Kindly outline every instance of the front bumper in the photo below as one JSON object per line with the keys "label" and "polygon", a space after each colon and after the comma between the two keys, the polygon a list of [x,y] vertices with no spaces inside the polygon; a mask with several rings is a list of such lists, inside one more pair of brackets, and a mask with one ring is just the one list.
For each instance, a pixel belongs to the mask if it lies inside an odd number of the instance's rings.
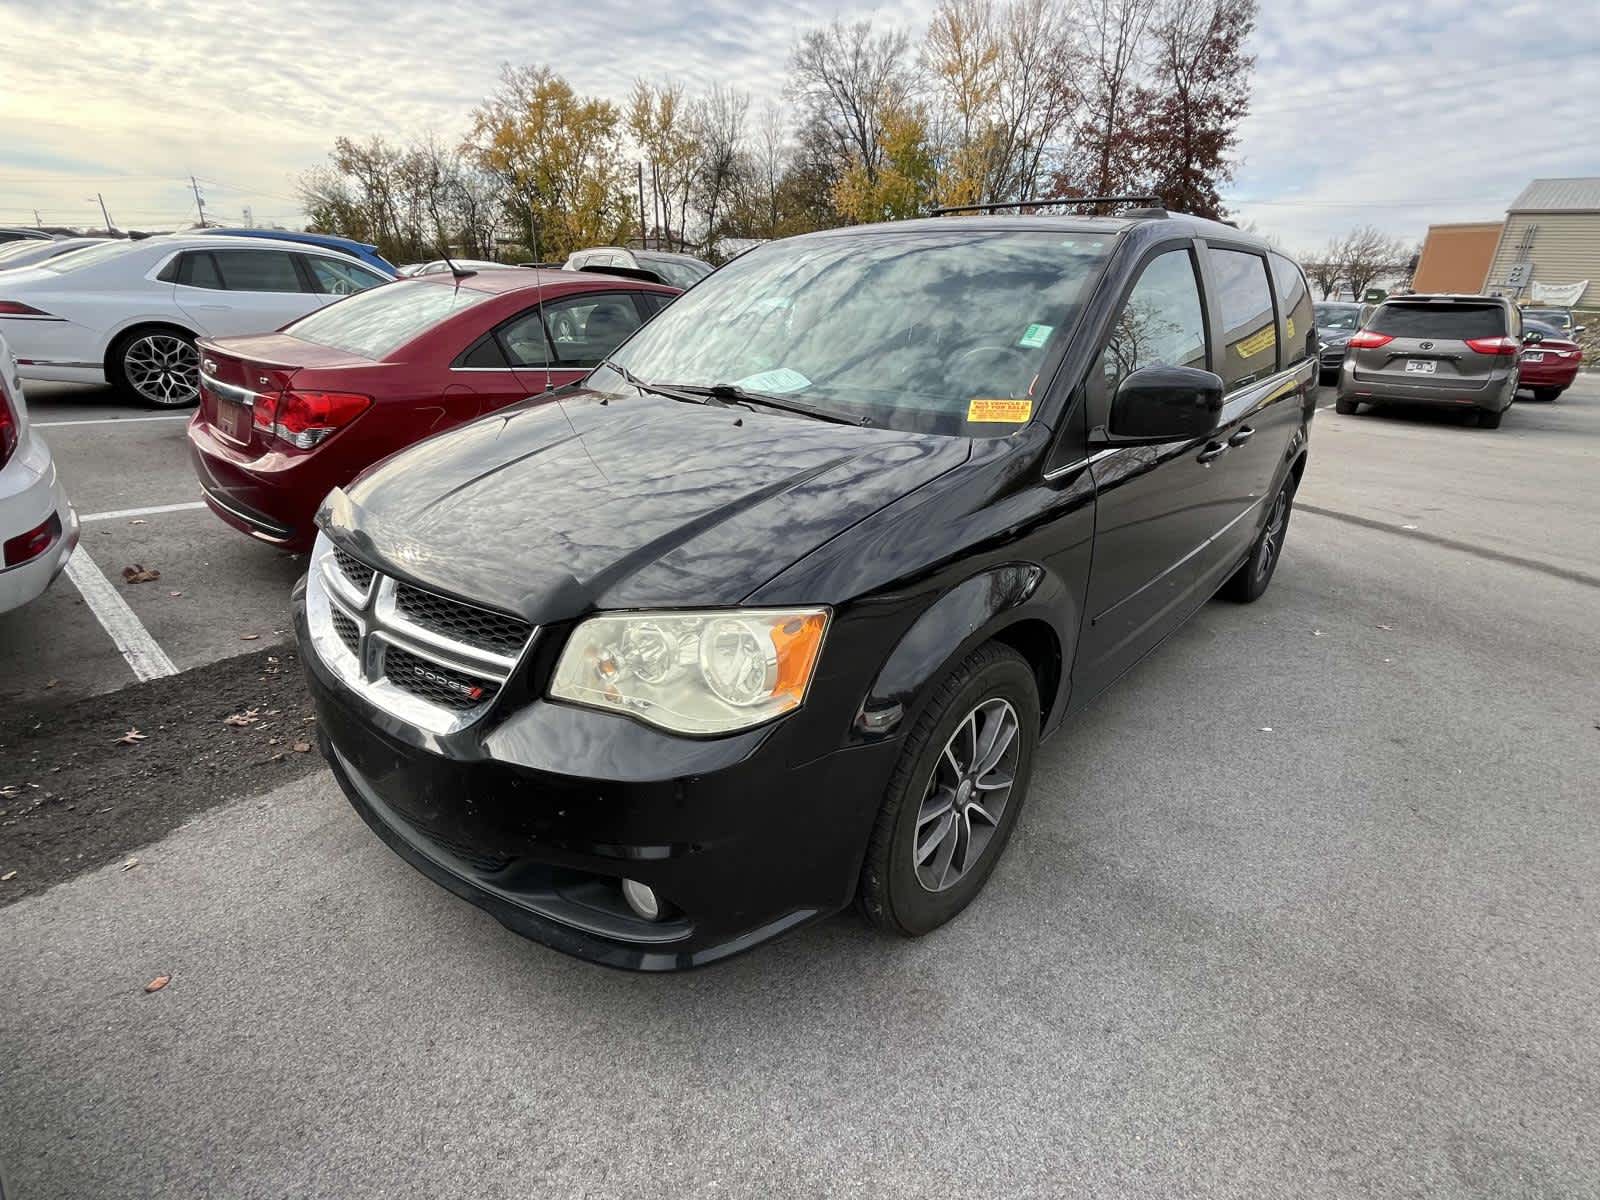
{"label": "front bumper", "polygon": [[[397,718],[348,686],[320,656],[307,626],[304,581],[295,591],[295,621],[324,751],[350,803],[387,844],[421,872],[526,937],[594,962],[648,972],[682,969],[717,961],[847,905],[852,900],[866,843],[899,748],[898,741],[864,745],[797,762],[785,722],[713,740],[676,737],[618,716],[545,701],[528,679],[543,679],[560,647],[539,639],[484,717],[462,729],[434,733]],[[656,923],[634,916],[620,898],[623,878],[648,885],[671,905],[672,915]]]}

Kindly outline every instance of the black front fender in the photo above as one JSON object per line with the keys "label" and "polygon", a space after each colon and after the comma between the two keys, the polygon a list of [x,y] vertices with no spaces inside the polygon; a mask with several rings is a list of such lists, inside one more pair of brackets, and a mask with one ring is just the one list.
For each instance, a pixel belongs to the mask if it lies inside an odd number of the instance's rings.
{"label": "black front fender", "polygon": [[1008,630],[1035,622],[1049,627],[1048,650],[1041,646],[1039,655],[1055,661],[1033,664],[1042,679],[1051,680],[1050,693],[1039,696],[1043,712],[1054,715],[1060,712],[1060,691],[1069,675],[1067,660],[1076,641],[1076,624],[1069,630],[1063,626],[1062,615],[1073,609],[1059,583],[1052,580],[1042,566],[1031,563],[1013,563],[993,567],[951,588],[929,607],[900,639],[872,684],[852,724],[852,741],[870,741],[894,736],[919,709],[929,687],[975,647],[998,637],[1004,641]]}

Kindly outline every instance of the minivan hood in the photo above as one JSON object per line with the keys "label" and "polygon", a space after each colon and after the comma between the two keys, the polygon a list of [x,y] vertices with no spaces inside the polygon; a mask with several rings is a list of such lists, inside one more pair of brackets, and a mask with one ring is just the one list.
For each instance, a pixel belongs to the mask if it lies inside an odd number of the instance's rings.
{"label": "minivan hood", "polygon": [[322,522],[348,549],[424,586],[518,613],[536,624],[568,619],[593,609],[732,605],[834,536],[968,459],[967,439],[859,428],[779,414],[689,404],[649,395],[620,397],[575,391],[555,401],[532,400],[440,435],[391,457],[325,501]]}

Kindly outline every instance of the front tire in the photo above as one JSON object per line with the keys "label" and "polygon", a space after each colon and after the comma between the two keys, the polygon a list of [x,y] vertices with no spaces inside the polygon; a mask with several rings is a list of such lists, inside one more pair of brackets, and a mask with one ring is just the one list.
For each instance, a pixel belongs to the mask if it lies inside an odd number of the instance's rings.
{"label": "front tire", "polygon": [[113,385],[137,402],[159,409],[192,408],[199,400],[199,357],[193,334],[174,326],[145,326],[128,331],[119,338],[108,357],[108,375]]}
{"label": "front tire", "polygon": [[941,682],[912,729],[890,782],[869,842],[858,889],[858,904],[874,926],[907,937],[924,935],[961,913],[981,890],[1005,848],[1024,803],[1039,735],[1040,701],[1033,669],[1013,648],[991,642],[972,653]]}
{"label": "front tire", "polygon": [[1267,590],[1280,559],[1291,514],[1296,482],[1291,475],[1275,497],[1266,522],[1247,559],[1223,585],[1219,594],[1238,603],[1253,603]]}

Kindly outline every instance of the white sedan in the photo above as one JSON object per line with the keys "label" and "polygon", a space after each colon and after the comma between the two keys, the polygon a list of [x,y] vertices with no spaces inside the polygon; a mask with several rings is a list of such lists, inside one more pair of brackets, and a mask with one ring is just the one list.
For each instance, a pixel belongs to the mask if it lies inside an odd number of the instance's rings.
{"label": "white sedan", "polygon": [[198,400],[196,337],[270,332],[338,298],[387,282],[386,278],[348,255],[303,244],[264,239],[226,239],[202,235],[155,237],[133,242],[117,241],[66,254],[35,267],[0,274],[0,333],[10,341],[24,379],[111,384],[153,407],[187,407]]}
{"label": "white sedan", "polygon": [[41,594],[63,569],[79,538],[78,520],[62,488],[47,444],[31,432],[16,363],[4,339],[0,334],[0,614],[16,608]]}

